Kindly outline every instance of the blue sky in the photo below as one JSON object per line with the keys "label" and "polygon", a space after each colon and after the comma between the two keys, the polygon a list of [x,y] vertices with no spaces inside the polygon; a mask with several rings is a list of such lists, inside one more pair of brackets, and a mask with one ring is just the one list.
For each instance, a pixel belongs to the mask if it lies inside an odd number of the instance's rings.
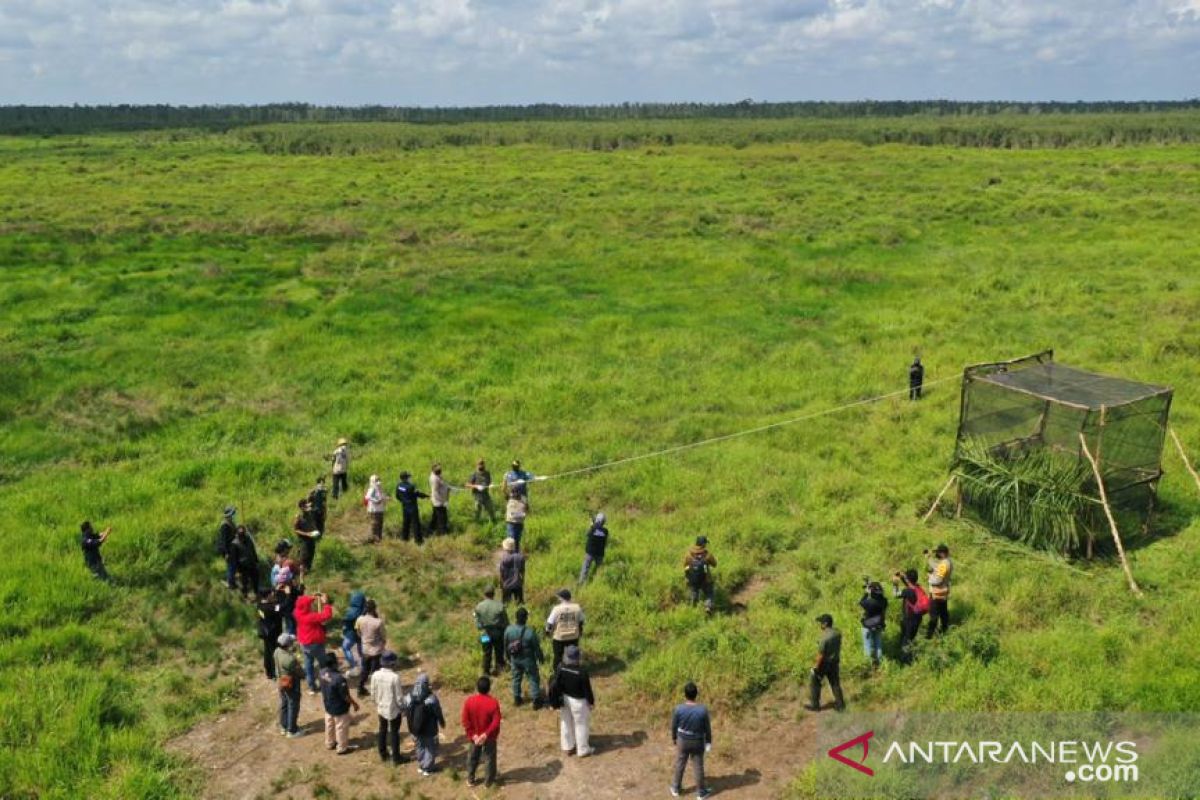
{"label": "blue sky", "polygon": [[0,103],[244,103],[302,101],[326,104],[465,105],[538,102],[599,103],[664,100],[949,99],[1093,100],[1098,99],[1182,99],[1200,96],[1200,0],[0,0]]}

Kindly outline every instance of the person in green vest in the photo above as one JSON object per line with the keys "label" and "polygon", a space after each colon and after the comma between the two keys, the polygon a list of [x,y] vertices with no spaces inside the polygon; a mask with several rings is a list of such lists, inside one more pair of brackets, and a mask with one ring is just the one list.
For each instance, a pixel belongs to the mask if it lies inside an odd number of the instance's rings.
{"label": "person in green vest", "polygon": [[[505,606],[495,598],[495,589],[490,585],[484,592],[484,599],[474,608],[474,620],[479,633],[482,652],[482,674],[498,674],[505,667],[504,646],[504,634],[509,622]],[[493,657],[495,661],[495,672],[492,672]]]}
{"label": "person in green vest", "polygon": [[539,666],[545,659],[536,630],[528,626],[528,610],[522,607],[515,612],[515,624],[509,625],[505,631],[503,639],[505,652],[508,658],[512,676],[512,686],[514,705],[519,706],[523,704],[522,691],[522,680],[527,676],[530,689],[530,697],[535,710],[542,709],[544,702],[540,683]]}

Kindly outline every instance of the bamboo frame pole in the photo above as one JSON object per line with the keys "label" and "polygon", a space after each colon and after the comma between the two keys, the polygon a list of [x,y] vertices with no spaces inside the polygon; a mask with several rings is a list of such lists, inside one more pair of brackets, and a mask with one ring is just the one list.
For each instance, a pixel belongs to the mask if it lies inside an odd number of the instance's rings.
{"label": "bamboo frame pole", "polygon": [[1180,440],[1173,428],[1168,428],[1169,433],[1185,466],[1196,482],[1198,489],[1200,489],[1200,478],[1187,456],[1183,448]]}
{"label": "bamboo frame pole", "polygon": [[924,523],[928,521],[938,507],[943,497],[952,485],[956,482],[957,476],[952,475],[936,497],[932,505],[922,518],[921,522]]}
{"label": "bamboo frame pole", "polygon": [[1142,593],[1136,582],[1130,569],[1116,523],[1112,514],[1103,480],[1097,463],[1087,446],[1085,435],[1080,431],[1079,436],[1082,451],[1090,464],[1097,483],[1102,503],[1118,553],[1120,560],[1131,590],[1140,597]]}

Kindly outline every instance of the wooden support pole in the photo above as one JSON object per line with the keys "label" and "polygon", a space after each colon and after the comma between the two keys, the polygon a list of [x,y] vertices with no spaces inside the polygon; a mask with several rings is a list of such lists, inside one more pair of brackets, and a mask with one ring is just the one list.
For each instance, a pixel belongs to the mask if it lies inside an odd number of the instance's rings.
{"label": "wooden support pole", "polygon": [[1106,491],[1097,461],[1093,457],[1088,448],[1085,435],[1080,431],[1079,437],[1082,450],[1090,464],[1098,486],[1101,501],[1106,515],[1122,566],[1127,578],[1131,590],[1140,597],[1142,593],[1135,580],[1130,569],[1116,523],[1109,504]]}
{"label": "wooden support pole", "polygon": [[1196,482],[1198,489],[1200,489],[1200,478],[1187,456],[1183,448],[1180,440],[1173,428],[1169,428],[1168,430],[1171,437],[1185,466]]}
{"label": "wooden support pole", "polygon": [[927,522],[937,509],[943,497],[952,485],[956,482],[957,476],[952,475],[936,497],[932,505],[923,517],[921,523]]}

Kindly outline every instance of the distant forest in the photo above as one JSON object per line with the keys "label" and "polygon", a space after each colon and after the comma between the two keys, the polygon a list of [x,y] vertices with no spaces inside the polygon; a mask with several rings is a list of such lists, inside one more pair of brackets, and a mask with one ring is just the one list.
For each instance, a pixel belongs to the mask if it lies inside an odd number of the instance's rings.
{"label": "distant forest", "polygon": [[969,102],[947,101],[757,102],[750,100],[727,104],[691,103],[631,103],[585,106],[549,104],[464,107],[321,106],[299,103],[287,103],[249,106],[229,105],[182,106],[160,105],[56,106],[0,106],[0,135],[42,135],[185,128],[221,131],[247,126],[278,123],[391,122],[430,124],[530,121],[600,121],[714,119],[818,119],[928,117],[966,117],[1056,114],[1137,113],[1200,109],[1200,99],[1180,101],[1112,102]]}

